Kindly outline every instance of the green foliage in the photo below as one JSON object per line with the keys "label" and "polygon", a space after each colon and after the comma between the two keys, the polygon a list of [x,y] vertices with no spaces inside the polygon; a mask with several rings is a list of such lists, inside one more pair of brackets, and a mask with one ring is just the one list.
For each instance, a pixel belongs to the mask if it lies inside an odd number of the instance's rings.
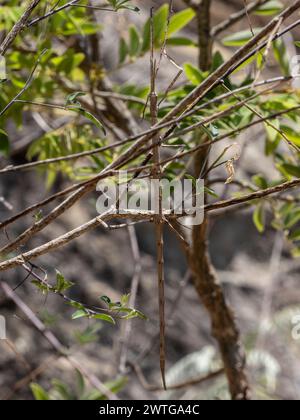
{"label": "green foliage", "polygon": [[136,309],[128,307],[129,299],[129,295],[123,295],[120,302],[113,302],[109,297],[105,296],[101,296],[100,299],[103,303],[104,302],[108,309],[113,312],[118,314],[122,314],[120,319],[126,319],[126,320],[134,318],[140,318],[146,320],[147,318],[143,313]]}
{"label": "green foliage", "polygon": [[[156,11],[153,17],[153,35],[155,48],[161,48],[167,31],[168,43],[174,46],[179,45],[183,45],[194,46],[193,42],[185,38],[176,38],[175,35],[187,25],[188,25],[195,15],[195,12],[190,8],[181,11],[172,15],[169,26],[167,26],[169,11],[169,7],[166,3]],[[150,18],[145,24],[140,32],[133,24],[129,28],[128,42],[123,38],[120,39],[119,55],[120,64],[124,64],[128,56],[132,60],[142,56],[150,50],[150,40],[151,36],[150,31]]]}
{"label": "green foliage", "polygon": [[140,9],[137,7],[132,5],[130,0],[107,0],[107,1],[114,9],[116,11],[124,9],[127,9],[132,11],[139,12]]}
{"label": "green foliage", "polygon": [[255,225],[257,229],[260,233],[263,233],[265,229],[265,214],[264,207],[263,203],[261,203],[257,205],[253,214],[253,220]]}
{"label": "green foliage", "polygon": [[9,155],[10,145],[7,133],[4,130],[0,129],[0,153],[1,155],[8,156]]}
{"label": "green foliage", "polygon": [[222,40],[223,44],[228,47],[238,47],[242,46],[248,42],[253,36],[253,32],[255,36],[257,34],[260,32],[261,28],[252,28],[252,30],[247,30],[236,33],[233,34],[226,37]]}
{"label": "green foliage", "polygon": [[57,269],[56,274],[56,284],[54,287],[56,293],[63,293],[74,285],[75,284],[71,282],[67,280],[66,280],[62,273],[60,273]]}
{"label": "green foliage", "polygon": [[278,13],[282,10],[284,6],[282,2],[276,0],[273,0],[269,1],[265,4],[261,5],[255,12],[255,14],[260,15],[266,16],[273,15]]}
{"label": "green foliage", "polygon": [[[94,62],[91,52],[93,37],[104,29],[84,7],[72,7],[55,14],[19,36],[0,64],[0,111],[24,89],[37,64],[30,86],[0,119],[0,155],[7,158],[11,150],[8,125],[14,123],[19,132],[23,131],[29,109],[38,111],[50,129],[39,138],[34,140],[27,151],[27,159],[40,161],[93,151],[111,144],[110,132],[106,130],[107,120],[117,129],[118,121],[109,107],[103,107],[104,102],[99,91],[103,87],[100,83],[108,70],[100,62]],[[172,127],[172,138],[163,145],[181,151],[189,151],[208,139],[212,144],[228,134],[232,143],[258,115],[265,117],[299,106],[299,92],[283,86],[259,95],[253,87],[257,75],[263,75],[270,50],[274,57],[281,76],[290,76],[289,57],[284,39],[279,39],[271,43],[271,47],[253,55],[220,84],[210,91],[196,104],[191,113]],[[286,140],[295,146],[300,146],[299,126],[300,122],[299,110],[295,109],[282,116],[277,116],[262,124],[265,134],[265,154],[273,163],[274,174],[254,174],[250,181],[239,180],[242,186],[236,195],[265,189],[300,177],[300,154],[290,150]],[[50,283],[35,278],[32,282],[43,294],[54,293],[66,300],[73,312],[72,320],[96,320],[84,330],[75,332],[75,340],[82,345],[96,341],[104,323],[115,324],[117,320],[128,320],[133,318],[148,319],[142,312],[130,306],[129,295],[123,295],[118,303],[106,296],[101,296],[97,306],[89,306],[66,296],[74,284],[57,271],[55,281]],[[293,256],[300,257],[300,195],[294,192],[290,196],[284,195],[249,202],[253,210],[253,223],[262,235],[269,227],[284,232]],[[61,161],[39,168],[39,173],[46,176],[46,186],[51,189],[58,176],[76,181],[86,180],[99,173],[128,146],[121,146],[78,159]],[[195,10],[188,8],[172,14],[168,26],[169,6],[165,3],[153,13],[154,48],[159,51],[166,41],[166,47],[196,47],[198,43],[184,31],[195,17]],[[159,91],[159,118],[163,117],[226,61],[220,51],[215,51],[210,70],[203,72],[193,63],[184,63],[181,83]],[[112,79],[118,81],[118,70],[148,55],[151,47],[151,23],[149,18],[140,24],[130,24],[119,40],[118,57],[111,61],[118,63],[108,71],[117,76]],[[53,380],[48,392],[38,384],[31,384],[32,392],[36,400],[100,400],[106,398],[96,389],[87,389],[84,378],[77,372],[77,385],[74,390],[59,380]],[[138,118],[145,110],[145,118],[150,118],[146,104],[149,95],[148,68],[146,81],[139,85],[132,82],[112,85],[113,92],[124,96],[129,110]],[[268,353],[250,350],[249,364],[258,370],[259,381],[266,393],[274,389],[280,370],[276,359]],[[187,366],[192,369],[201,366],[201,374],[221,365],[212,350],[204,351],[184,360],[173,368],[174,377],[186,374]],[[10,0],[9,5],[0,8],[0,31],[8,32],[25,10],[25,2]],[[197,181],[190,173],[190,159],[176,159],[165,167],[165,175],[171,180],[180,177]],[[225,37],[222,42],[227,48],[240,48],[262,29],[255,27]],[[103,7],[114,12],[139,11],[133,0],[106,0]],[[260,6],[254,13],[263,16],[275,15],[281,11],[283,4],[275,0]],[[204,391],[213,397],[229,397],[222,377],[215,388]],[[105,384],[113,392],[117,392],[126,384],[126,377]],[[214,166],[222,167],[227,161],[227,149],[223,149]],[[52,122],[62,117],[68,120],[59,128],[52,128]],[[219,197],[213,189],[205,187],[205,193],[210,199]],[[238,90],[238,94],[217,100],[218,96],[233,90]],[[46,6],[46,10],[65,4],[66,0],[58,3],[54,0]],[[36,16],[41,16],[46,12],[42,1],[36,11]],[[212,123],[203,124],[203,120],[212,118],[219,113],[224,113]],[[36,224],[42,219],[43,214],[40,210],[33,217]],[[143,155],[130,163],[138,165],[147,157]],[[253,132],[246,133],[249,144],[255,140]],[[56,319],[45,315],[49,325]],[[79,3],[85,7],[89,4],[87,0],[83,0]],[[193,125],[197,126],[192,133],[186,131]],[[247,101],[247,106],[237,105],[240,101]],[[224,182],[228,175],[224,169]],[[300,47],[299,41],[294,44]]]}
{"label": "green foliage", "polygon": [[[105,395],[95,388],[88,388],[84,377],[77,369],[75,372],[76,378],[74,387],[70,388],[67,384],[57,379],[53,379],[51,382],[51,386],[47,392],[41,385],[31,382],[30,387],[35,400],[90,400],[98,401],[108,399]],[[103,385],[112,393],[118,393],[123,389],[127,382],[127,378],[122,376],[107,382]]]}

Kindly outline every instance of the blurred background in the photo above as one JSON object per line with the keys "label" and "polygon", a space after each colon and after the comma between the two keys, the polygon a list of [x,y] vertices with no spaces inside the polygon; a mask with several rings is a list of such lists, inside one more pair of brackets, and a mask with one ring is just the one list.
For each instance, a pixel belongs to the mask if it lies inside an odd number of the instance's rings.
{"label": "blurred background", "polygon": [[[55,295],[43,296],[27,281],[17,290],[18,294],[54,333],[61,342],[72,349],[72,355],[104,382],[113,381],[120,388],[119,397],[125,399],[193,399],[228,398],[225,379],[222,374],[204,383],[174,391],[160,392],[152,391],[141,385],[140,369],[150,385],[160,384],[158,336],[158,319],[154,230],[152,224],[142,224],[130,237],[127,230],[108,232],[98,229],[63,248],[38,260],[51,276],[55,276],[54,266],[76,285],[71,292],[73,297],[93,305],[101,295],[107,295],[117,302],[124,293],[129,293],[137,257],[142,272],[135,306],[148,316],[148,321],[137,319],[131,320],[132,328],[127,356],[131,364],[125,374],[127,381],[120,379],[119,365],[122,348],[122,323],[116,326],[87,320],[71,321],[72,310]],[[283,236],[269,228],[261,236],[253,224],[251,209],[239,212],[225,213],[212,216],[210,224],[210,247],[212,259],[229,302],[233,307],[247,353],[249,374],[256,399],[298,399],[300,390],[300,341],[292,337],[293,317],[300,313],[300,261],[291,257],[285,246]],[[186,263],[177,240],[170,231],[165,230],[165,241],[167,329],[167,379],[169,384],[187,381],[195,376],[205,375],[221,367],[217,347],[210,334],[209,320],[186,273]],[[8,341],[0,340],[0,399],[33,399],[27,380],[16,388],[17,383],[34,369],[43,365],[38,374],[31,379],[49,390],[52,381],[55,377],[72,387],[75,381],[75,371],[63,358],[55,354],[42,335],[35,331],[11,301],[0,295],[0,314],[6,317]],[[122,33],[132,21],[138,26],[148,18],[150,4],[159,7],[162,1],[136,1],[142,13],[97,14],[99,21],[104,24],[103,41],[102,45],[105,64],[108,69],[114,69],[117,61],[118,51],[115,31]],[[25,171],[21,176],[13,174],[1,177],[0,196],[13,206],[14,213],[45,196],[43,175]],[[242,136],[243,151],[238,168],[238,179],[248,178],[256,173],[270,174],[274,169],[272,162],[263,155],[262,129],[258,126]],[[95,216],[95,196],[78,204],[30,242],[30,247],[38,246]],[[112,71],[111,78],[115,83],[148,84],[148,62],[145,58],[117,72]],[[40,127],[30,115],[26,115],[31,125],[19,133],[12,125],[15,149],[11,162],[15,164],[23,162],[24,158],[21,145]],[[212,21],[215,25],[243,7],[243,0],[214,1]],[[196,51],[192,48],[181,47],[169,53],[180,64],[186,62],[197,63]],[[159,86],[166,88],[176,70],[167,62],[160,73]],[[23,280],[25,274],[16,268],[0,276],[14,286]],[[32,220],[30,215],[25,222],[15,224],[11,232],[16,237]],[[9,207],[0,201],[0,218],[4,221],[11,213]],[[270,17],[250,16],[254,26],[263,25]],[[229,31],[247,29],[247,23],[245,19]],[[196,39],[196,30],[191,23],[186,31]],[[137,240],[137,255],[133,255],[130,242]],[[278,74],[270,61],[268,68],[270,76]],[[225,56],[230,56],[232,49],[219,46]],[[175,11],[185,7],[182,1],[175,1]],[[2,242],[6,240],[5,233],[1,232]],[[139,366],[137,373],[131,365]],[[219,172],[224,178],[224,168]]]}

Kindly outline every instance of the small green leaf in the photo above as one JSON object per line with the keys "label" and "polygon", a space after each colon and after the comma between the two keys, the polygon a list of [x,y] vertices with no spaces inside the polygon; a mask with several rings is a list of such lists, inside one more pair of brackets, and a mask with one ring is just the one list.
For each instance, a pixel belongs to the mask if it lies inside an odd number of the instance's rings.
{"label": "small green leaf", "polygon": [[105,314],[95,314],[97,315],[92,315],[92,318],[95,319],[102,320],[110,323],[115,324],[115,320],[109,315]]}
{"label": "small green leaf", "polygon": [[31,383],[30,387],[34,397],[37,400],[50,400],[50,398],[46,391],[39,385],[36,383]]}
{"label": "small green leaf", "polygon": [[61,293],[67,290],[73,286],[75,284],[71,282],[67,280],[66,280],[62,273],[60,273],[57,269],[56,272],[56,283],[55,290],[57,293]]}
{"label": "small green leaf", "polygon": [[43,215],[43,211],[41,210],[38,211],[38,212],[33,215],[35,222],[37,223],[42,219]]}
{"label": "small green leaf", "polygon": [[169,24],[168,34],[169,36],[180,31],[182,29],[194,18],[196,14],[194,10],[191,8],[187,8],[173,15],[170,20],[170,26]]}
{"label": "small green leaf", "polygon": [[[153,17],[154,35],[154,45],[159,48],[160,43],[164,36],[166,30],[167,18],[168,18],[169,6],[166,4],[160,7]],[[143,53],[147,52],[150,48],[150,20],[149,18],[143,29],[143,38],[142,51]]]}
{"label": "small green leaf", "polygon": [[81,310],[81,309],[79,310],[74,313],[73,312],[72,319],[73,320],[74,320],[84,317],[88,317],[89,315],[85,310]]}
{"label": "small green leaf", "polygon": [[123,39],[125,38],[121,38],[120,40],[119,51],[119,60],[120,64],[123,64],[125,62],[128,52],[128,48],[125,40]]}
{"label": "small green leaf", "polygon": [[80,114],[95,124],[95,126],[102,130],[103,133],[106,137],[106,131],[102,123],[92,114],[81,107],[68,107],[67,109],[75,112]]}
{"label": "small green leaf", "polygon": [[10,144],[9,139],[7,134],[4,130],[0,129],[0,155],[3,155],[7,157],[9,154],[10,148]]}
{"label": "small green leaf", "polygon": [[75,370],[76,374],[76,382],[77,388],[79,395],[82,395],[84,393],[85,389],[85,381],[83,376],[79,370],[77,369]]}
{"label": "small green leaf", "polygon": [[185,37],[172,37],[167,40],[167,45],[172,46],[183,46],[196,47],[197,45],[194,41]]}
{"label": "small green leaf", "polygon": [[128,304],[130,296],[130,294],[124,294],[121,298],[121,302],[122,306],[124,306]]}
{"label": "small green leaf", "polygon": [[101,296],[100,299],[101,300],[108,305],[110,305],[112,303],[110,298],[109,297],[104,295],[105,296]]}
{"label": "small green leaf", "polygon": [[135,26],[133,25],[131,25],[129,29],[129,34],[130,38],[129,43],[129,54],[131,57],[135,57],[138,55],[140,48],[140,37],[138,32]]}
{"label": "small green leaf", "polygon": [[281,39],[278,39],[273,42],[273,48],[274,56],[277,61],[279,64],[281,69],[284,76],[288,77],[290,74],[290,57],[288,52],[286,48],[285,42]]}
{"label": "small green leaf", "polygon": [[139,310],[135,310],[137,317],[138,317],[144,320],[148,320],[148,317],[140,311]]}
{"label": "small green leaf", "polygon": [[[225,46],[232,47],[237,47],[242,46],[248,42],[252,37],[253,39],[253,35],[251,30],[245,30],[226,37],[222,40],[222,42]],[[255,36],[256,35],[261,31],[261,28],[253,28],[253,32]]]}
{"label": "small green leaf", "polygon": [[203,82],[204,79],[206,78],[207,74],[202,72],[196,67],[193,65],[189,63],[185,63],[184,66],[185,73],[190,82],[194,85],[198,85]]}
{"label": "small green leaf", "polygon": [[71,104],[75,104],[75,103],[80,105],[80,104],[77,100],[78,98],[86,95],[86,93],[84,92],[79,91],[72,93],[67,96],[66,101],[66,106],[70,105]]}
{"label": "small green leaf", "polygon": [[259,232],[259,233],[263,233],[265,229],[265,215],[264,208],[262,204],[258,204],[256,208],[253,215],[253,220],[256,227]]}
{"label": "small green leaf", "polygon": [[300,256],[300,247],[297,247],[293,248],[291,252],[293,257],[295,258],[299,258]]}
{"label": "small green leaf", "polygon": [[35,286],[45,295],[49,292],[49,286],[37,280],[32,280],[31,283],[32,284]]}
{"label": "small green leaf", "polygon": [[66,384],[65,384],[61,381],[57,379],[54,379],[50,382],[52,382],[53,390],[55,390],[61,398],[63,400],[70,400],[74,399],[74,397]]}
{"label": "small green leaf", "polygon": [[284,7],[282,3],[281,2],[276,0],[271,0],[273,1],[269,1],[265,4],[260,6],[254,13],[257,15],[261,15],[265,16],[272,15],[279,13],[283,8]]}
{"label": "small green leaf", "polygon": [[204,187],[204,192],[216,198],[220,197],[219,196],[215,191],[207,187]]}
{"label": "small green leaf", "polygon": [[293,241],[300,241],[300,229],[298,229],[296,230],[289,235],[289,239]]}
{"label": "small green leaf", "polygon": [[300,134],[290,127],[286,125],[281,125],[280,128],[281,130],[291,142],[298,146],[300,146]]}
{"label": "small green leaf", "polygon": [[268,183],[266,179],[265,179],[263,175],[259,174],[252,177],[252,181],[253,181],[255,185],[261,189],[267,189],[268,187]]}
{"label": "small green leaf", "polygon": [[300,166],[296,166],[291,164],[285,163],[281,165],[281,167],[284,171],[285,172],[290,175],[297,178],[300,178]]}

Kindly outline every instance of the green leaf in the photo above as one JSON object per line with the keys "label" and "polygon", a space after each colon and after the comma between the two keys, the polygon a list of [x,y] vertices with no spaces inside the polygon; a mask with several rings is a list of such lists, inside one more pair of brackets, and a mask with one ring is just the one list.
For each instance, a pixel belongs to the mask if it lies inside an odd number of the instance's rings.
{"label": "green leaf", "polygon": [[10,144],[9,139],[7,134],[4,130],[0,129],[0,155],[4,155],[4,156],[8,157],[10,149]]}
{"label": "green leaf", "polygon": [[265,229],[265,215],[264,208],[262,204],[258,204],[253,214],[253,221],[259,233],[263,233]]}
{"label": "green leaf", "polygon": [[287,51],[284,41],[282,39],[278,39],[273,42],[273,49],[275,58],[279,64],[281,69],[284,76],[289,76],[290,74],[290,57]]}
{"label": "green leaf", "polygon": [[50,398],[46,391],[39,385],[36,383],[31,383],[30,386],[32,392],[35,399],[38,400],[50,400]]}
{"label": "green leaf", "polygon": [[76,382],[77,388],[79,395],[82,395],[84,393],[85,387],[85,381],[83,376],[79,370],[77,369],[75,370],[76,374]]}
{"label": "green leaf", "polygon": [[84,310],[81,309],[72,314],[72,320],[75,320],[83,317],[87,317],[90,315]]}
{"label": "green leaf", "polygon": [[110,305],[112,303],[110,298],[107,296],[101,296],[100,299],[101,300],[108,305]]}
{"label": "green leaf", "polygon": [[217,69],[224,63],[224,59],[222,55],[218,50],[213,56],[212,65],[212,71],[215,71]]}
{"label": "green leaf", "polygon": [[187,8],[182,11],[175,14],[171,17],[169,26],[168,33],[169,36],[175,33],[176,33],[182,29],[194,18],[196,14],[194,10],[191,8]]}
{"label": "green leaf", "polygon": [[144,320],[148,320],[148,318],[145,314],[138,310],[135,310],[136,314],[136,316]]}
{"label": "green leaf", "polygon": [[219,196],[215,191],[207,187],[204,187],[204,192],[216,198],[220,197]]}
{"label": "green leaf", "polygon": [[112,324],[115,324],[115,320],[109,315],[105,314],[98,314],[96,315],[92,315],[93,320],[94,319],[101,320],[108,322]]}
{"label": "green leaf", "polygon": [[263,5],[260,6],[254,13],[257,15],[264,15],[268,16],[269,15],[273,15],[278,13],[282,10],[284,6],[280,1],[274,0],[275,1],[272,0]]}
{"label": "green leaf", "polygon": [[300,229],[298,229],[296,230],[289,235],[289,239],[293,241],[300,241]]}
{"label": "green leaf", "polygon": [[125,62],[128,52],[128,48],[125,40],[123,39],[125,38],[121,38],[120,40],[119,51],[119,63],[122,64]]}
{"label": "green leaf", "polygon": [[80,104],[77,100],[78,98],[86,95],[86,93],[84,92],[79,91],[72,93],[67,96],[66,101],[66,106],[70,105],[75,103],[80,105]]}
{"label": "green leaf", "polygon": [[137,56],[140,50],[140,37],[138,32],[135,26],[133,25],[131,25],[129,29],[129,34],[130,38],[129,43],[129,54],[132,58],[133,57]]}
{"label": "green leaf", "polygon": [[80,114],[95,124],[95,126],[102,130],[103,133],[106,137],[106,132],[105,128],[101,122],[92,114],[81,107],[68,107],[67,109],[71,111],[76,112]]}
{"label": "green leaf", "polygon": [[[248,42],[252,37],[253,39],[253,35],[251,30],[245,30],[226,37],[222,40],[222,42],[225,46],[232,47],[237,47],[242,46]],[[256,35],[261,31],[261,28],[253,28],[253,32],[255,36]]]}
{"label": "green leaf", "polygon": [[295,258],[299,258],[300,256],[300,247],[295,247],[297,248],[293,248],[291,252],[293,257]]}
{"label": "green leaf", "polygon": [[268,183],[266,179],[265,179],[263,175],[259,174],[256,175],[252,177],[252,181],[253,181],[255,185],[261,189],[267,189],[268,187]]}
{"label": "green leaf", "polygon": [[265,129],[266,129],[267,137],[270,142],[274,142],[276,141],[279,134],[277,130],[274,129],[277,128],[279,131],[280,127],[280,123],[278,119],[274,119],[276,120],[272,120],[272,124],[275,128],[274,128],[268,124],[266,123],[264,123]]}
{"label": "green leaf", "polygon": [[[153,17],[154,35],[154,46],[158,47],[165,34],[167,21],[169,10],[169,5],[165,4],[160,7]],[[142,52],[147,52],[150,48],[150,20],[149,18],[144,27],[143,32],[143,37]]]}
{"label": "green leaf", "polygon": [[60,273],[57,269],[56,272],[56,283],[55,290],[57,293],[61,293],[67,290],[73,286],[75,284],[71,282],[67,280],[66,280],[62,273]]}
{"label": "green leaf", "polygon": [[185,37],[172,37],[167,40],[167,45],[172,46],[182,46],[197,47],[197,43],[196,43],[192,40]]}
{"label": "green leaf", "polygon": [[196,67],[193,65],[189,63],[185,63],[184,66],[185,73],[190,82],[194,85],[197,85],[201,83],[205,78],[207,74],[202,72]]}
{"label": "green leaf", "polygon": [[286,135],[289,140],[290,141],[295,144],[295,145],[300,146],[300,134],[290,127],[286,125],[281,125],[280,128],[282,132]]}
{"label": "green leaf", "polygon": [[68,386],[61,381],[57,379],[54,379],[50,382],[52,382],[53,389],[56,391],[63,401],[64,400],[73,400],[74,398],[74,397],[68,388]]}
{"label": "green leaf", "polygon": [[296,209],[298,208],[295,209],[286,215],[284,222],[284,225],[286,229],[290,229],[300,221],[300,209]]}
{"label": "green leaf", "polygon": [[130,296],[130,294],[124,294],[121,298],[121,302],[122,306],[124,306],[128,304]]}
{"label": "green leaf", "polygon": [[49,286],[37,280],[32,280],[31,283],[32,284],[35,286],[45,295],[49,292]]}
{"label": "green leaf", "polygon": [[291,164],[285,163],[281,165],[281,168],[288,174],[294,177],[299,178],[300,178],[300,166],[296,166]]}
{"label": "green leaf", "polygon": [[38,212],[33,215],[33,217],[35,221],[35,223],[38,223],[43,217],[43,212],[44,211],[40,210]]}

